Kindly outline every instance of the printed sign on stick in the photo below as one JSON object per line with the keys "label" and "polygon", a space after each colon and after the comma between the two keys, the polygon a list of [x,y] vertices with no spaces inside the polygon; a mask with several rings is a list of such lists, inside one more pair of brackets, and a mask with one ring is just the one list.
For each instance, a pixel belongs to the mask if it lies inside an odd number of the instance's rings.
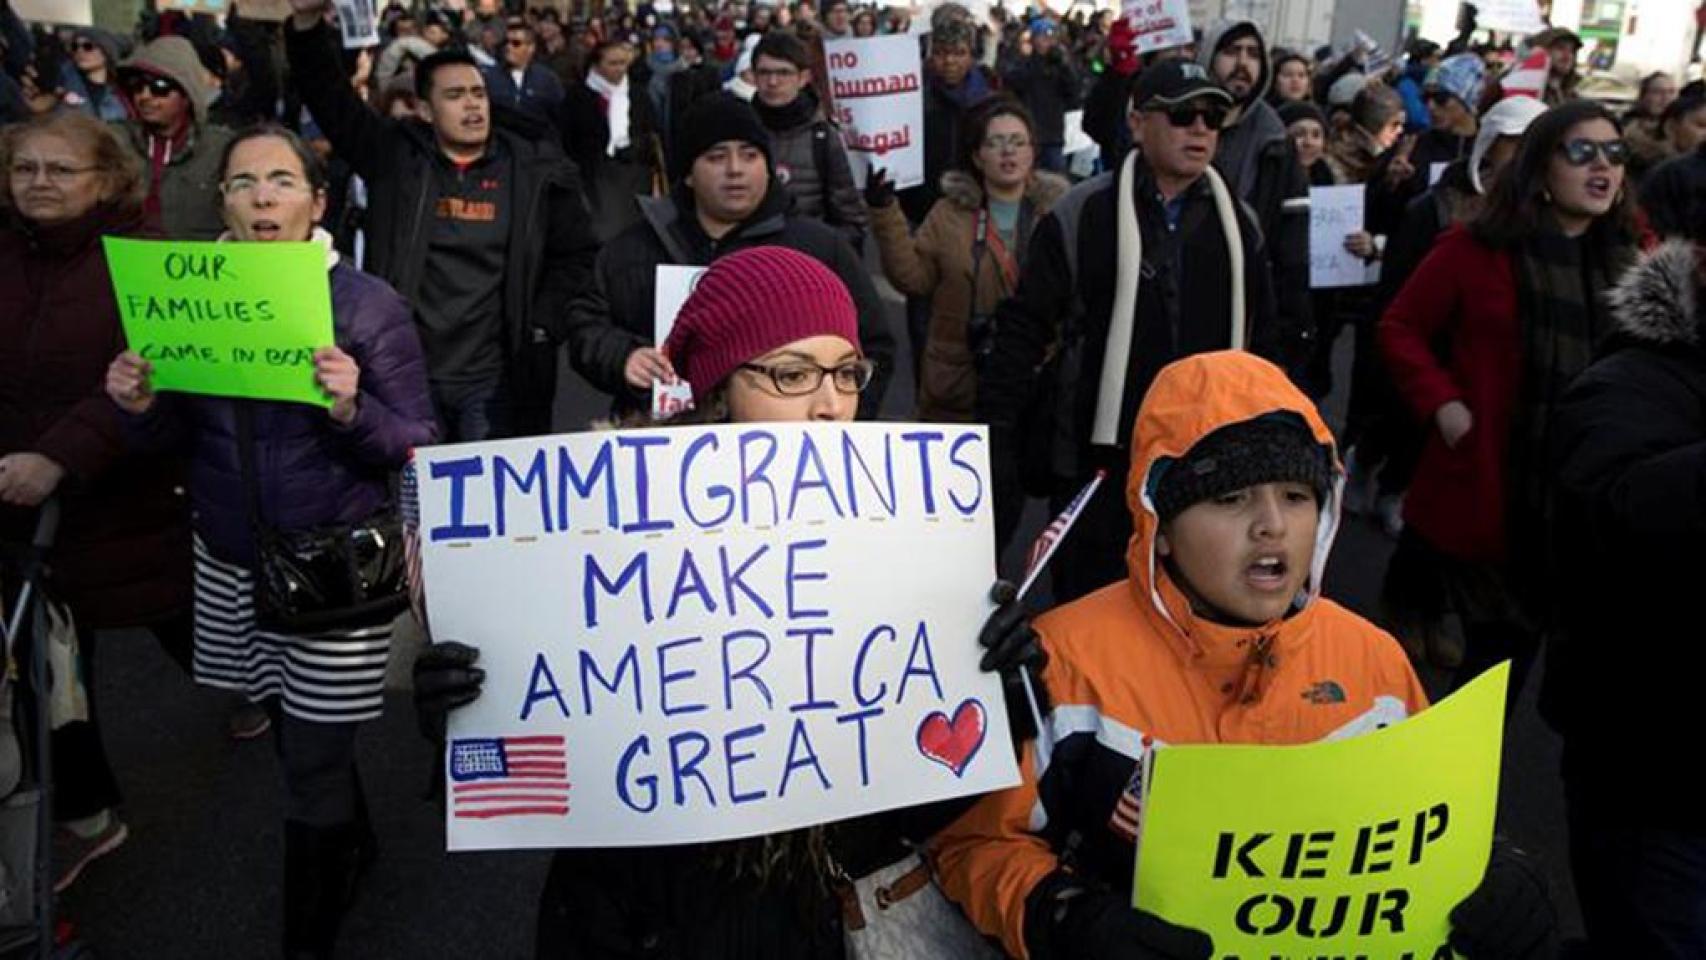
{"label": "printed sign on stick", "polygon": [[896,35],[862,38],[828,39],[824,45],[836,115],[857,183],[862,189],[866,175],[872,167],[883,169],[898,189],[915,186],[924,182],[922,72],[919,45],[915,37]]}
{"label": "printed sign on stick", "polygon": [[1310,188],[1310,287],[1320,289],[1367,285],[1378,280],[1378,269],[1344,248],[1345,238],[1350,234],[1363,229],[1365,189],[1362,184]]}
{"label": "printed sign on stick", "polygon": [[1135,33],[1136,48],[1139,54],[1189,45],[1193,40],[1189,0],[1123,0],[1121,7],[1122,14],[1131,24]]}
{"label": "printed sign on stick", "polygon": [[1508,664],[1502,664],[1421,714],[1364,735],[1304,746],[1165,746],[1154,749],[1143,815],[1134,902],[1146,910],[1211,935],[1218,957],[1355,956],[1424,960],[1450,956],[1448,912],[1479,885],[1488,864],[1496,809]]}
{"label": "printed sign on stick", "polygon": [[990,608],[986,593],[995,575],[985,427],[868,423],[864,424],[753,424],[605,432],[426,448],[416,452],[427,603],[435,634],[476,644],[486,676],[482,697],[452,716],[446,772],[448,844],[453,849],[659,845],[753,836],[1006,787],[1018,782],[998,676],[980,671],[977,633]]}
{"label": "printed sign on stick", "polygon": [[335,344],[325,248],[313,243],[230,243],[138,240],[107,237],[103,241],[127,344],[153,365],[152,383],[155,389],[331,406],[331,398],[316,384],[312,354],[318,348]]}

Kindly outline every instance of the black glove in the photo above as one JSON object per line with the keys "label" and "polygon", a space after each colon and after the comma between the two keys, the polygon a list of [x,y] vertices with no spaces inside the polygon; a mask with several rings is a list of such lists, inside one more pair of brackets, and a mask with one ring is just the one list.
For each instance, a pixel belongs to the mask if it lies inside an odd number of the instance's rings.
{"label": "black glove", "polygon": [[1480,886],[1452,910],[1449,943],[1454,952],[1470,960],[1550,960],[1558,951],[1556,913],[1541,866],[1535,859],[1502,839],[1495,838],[1489,865]]}
{"label": "black glove", "polygon": [[486,672],[473,665],[480,655],[477,648],[454,641],[445,641],[424,646],[413,665],[414,700],[418,727],[423,737],[441,747],[445,742],[447,717],[450,711],[472,702],[479,697]]}
{"label": "black glove", "polygon": [[1025,931],[1028,950],[1033,960],[1209,960],[1213,953],[1212,939],[1204,932],[1175,925],[1129,905],[1127,899],[1107,890],[1088,887],[1082,879],[1058,871],[1042,880],[1026,901]]}
{"label": "black glove", "polygon": [[874,168],[869,171],[864,191],[864,198],[867,206],[873,209],[890,206],[895,200],[895,184],[887,178],[886,170]]}
{"label": "black glove", "polygon": [[1038,733],[1024,684],[1024,673],[1028,671],[1031,678],[1031,692],[1037,699],[1037,709],[1045,715],[1052,709],[1039,675],[1047,663],[1047,655],[1040,645],[1039,636],[1031,625],[1029,614],[1017,598],[1017,587],[1009,581],[998,579],[991,589],[991,599],[999,605],[986,621],[979,635],[979,643],[986,649],[979,666],[983,671],[1001,673],[1011,735],[1015,745],[1034,738]]}

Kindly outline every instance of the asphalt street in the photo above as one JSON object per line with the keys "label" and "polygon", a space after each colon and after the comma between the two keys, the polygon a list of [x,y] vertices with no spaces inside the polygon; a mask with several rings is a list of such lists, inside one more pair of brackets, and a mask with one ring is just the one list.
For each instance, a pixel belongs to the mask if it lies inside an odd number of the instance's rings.
{"label": "asphalt street", "polygon": [[[269,740],[235,743],[224,733],[231,698],[193,686],[144,633],[122,633],[103,638],[95,677],[107,744],[126,798],[123,815],[132,833],[127,845],[92,866],[62,900],[62,910],[101,957],[113,960],[225,960],[278,955],[282,847],[280,786]],[[385,717],[362,728],[359,764],[376,818],[382,853],[346,926],[340,957],[379,960],[531,957],[536,903],[548,857],[539,853],[445,854],[441,809],[422,797],[435,759],[416,731],[407,692],[399,688],[388,697]],[[1501,790],[1500,830],[1549,864],[1566,933],[1580,928],[1566,866],[1556,740],[1535,715],[1532,681],[1508,730]],[[1392,542],[1364,519],[1351,517],[1340,536],[1328,576],[1327,593],[1355,610],[1371,615]],[[558,427],[573,430],[602,413],[602,401],[571,374],[566,374],[559,402]],[[910,372],[901,370],[885,407],[896,419],[911,407]],[[407,644],[398,644],[394,674],[406,674]],[[1034,504],[1026,524],[1033,531],[1046,520]],[[1343,401],[1328,402],[1330,417]],[[899,306],[891,303],[900,330]]]}

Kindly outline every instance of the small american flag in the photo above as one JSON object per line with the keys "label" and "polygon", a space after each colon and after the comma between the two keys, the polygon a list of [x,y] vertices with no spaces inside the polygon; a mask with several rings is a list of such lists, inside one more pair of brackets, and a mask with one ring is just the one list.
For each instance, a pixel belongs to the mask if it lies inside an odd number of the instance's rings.
{"label": "small american flag", "polygon": [[416,619],[425,628],[426,622],[421,552],[418,476],[413,452],[402,471],[399,482],[398,507],[403,526],[407,589],[410,607]]}
{"label": "small american flag", "polygon": [[1030,548],[1027,557],[1025,574],[1019,594],[1023,596],[1046,564],[1060,542],[1067,534],[1084,508],[1105,478],[1107,471],[1098,471],[1095,475],[1056,518],[1040,533]]}
{"label": "small american flag", "polygon": [[1152,739],[1147,736],[1143,738],[1144,753],[1135,763],[1127,784],[1120,794],[1108,822],[1110,829],[1130,842],[1135,843],[1139,832],[1145,783],[1145,775],[1151,753]]}
{"label": "small american flag", "polygon": [[449,755],[453,814],[458,818],[481,819],[529,815],[564,816],[568,813],[570,783],[567,777],[565,737],[552,735],[459,739],[451,742]]}

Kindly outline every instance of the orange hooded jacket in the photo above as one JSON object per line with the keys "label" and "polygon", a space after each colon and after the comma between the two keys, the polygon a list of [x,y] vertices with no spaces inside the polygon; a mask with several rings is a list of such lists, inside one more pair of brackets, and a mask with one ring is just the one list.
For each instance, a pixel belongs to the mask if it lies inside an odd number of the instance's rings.
{"label": "orange hooded jacket", "polygon": [[986,796],[934,840],[939,882],[983,933],[999,937],[1010,955],[1026,958],[1025,903],[1040,880],[1062,867],[1130,895],[1146,749],[1168,743],[1295,744],[1362,733],[1400,720],[1426,707],[1426,695],[1394,638],[1318,593],[1337,523],[1343,471],[1334,452],[1335,481],[1323,507],[1307,594],[1291,616],[1257,627],[1230,627],[1199,618],[1155,555],[1158,522],[1147,491],[1156,463],[1184,456],[1202,437],[1222,427],[1271,414],[1296,417],[1331,451],[1334,440],[1312,405],[1274,365],[1249,353],[1227,351],[1193,356],[1166,367],[1152,384],[1134,424],[1134,458],[1127,495],[1135,530],[1128,553],[1129,578],[1040,617],[1035,624],[1050,659],[1041,676],[1053,704],[1042,738],[1024,745],[1020,786]]}

